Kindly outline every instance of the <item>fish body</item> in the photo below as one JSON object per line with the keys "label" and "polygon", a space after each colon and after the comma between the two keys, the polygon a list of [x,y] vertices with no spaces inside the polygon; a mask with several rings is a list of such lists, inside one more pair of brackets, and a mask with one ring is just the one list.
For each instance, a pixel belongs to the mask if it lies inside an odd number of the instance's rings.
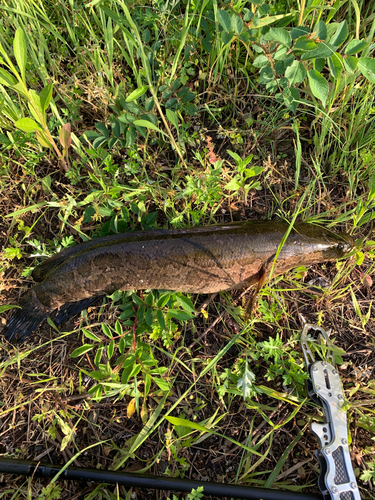
{"label": "fish body", "polygon": [[[8,340],[16,339],[23,340],[54,310],[71,304],[70,311],[78,312],[98,297],[112,293],[116,290],[151,289],[164,289],[192,293],[211,293],[249,286],[258,282],[271,268],[279,246],[288,228],[288,223],[271,221],[252,221],[243,223],[234,223],[179,230],[153,230],[119,234],[97,239],[66,249],[43,262],[34,272],[34,278],[40,281],[21,300],[22,309],[15,312],[3,333]],[[326,229],[305,223],[296,223],[284,243],[273,268],[273,274],[277,275],[295,267],[339,258],[352,249],[354,243],[350,236],[336,234]]]}

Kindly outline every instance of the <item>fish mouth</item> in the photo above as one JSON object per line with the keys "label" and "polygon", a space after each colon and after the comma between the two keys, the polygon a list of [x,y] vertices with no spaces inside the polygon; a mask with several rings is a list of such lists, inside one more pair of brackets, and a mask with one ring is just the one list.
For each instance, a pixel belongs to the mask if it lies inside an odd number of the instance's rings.
{"label": "fish mouth", "polygon": [[346,233],[339,233],[338,237],[339,236],[341,240],[337,247],[343,255],[348,253],[352,251],[355,247],[355,242],[354,238]]}

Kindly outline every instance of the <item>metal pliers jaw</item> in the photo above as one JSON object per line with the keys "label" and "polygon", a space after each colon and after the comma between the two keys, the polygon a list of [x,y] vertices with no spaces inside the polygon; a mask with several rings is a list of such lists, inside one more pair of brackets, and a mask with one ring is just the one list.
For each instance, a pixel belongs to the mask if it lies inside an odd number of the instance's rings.
{"label": "metal pliers jaw", "polygon": [[[319,449],[316,454],[320,464],[321,473],[318,481],[320,489],[325,500],[361,500],[351,461],[348,443],[348,434],[346,410],[344,408],[344,393],[342,385],[334,360],[333,345],[329,338],[328,333],[316,325],[306,324],[301,335],[301,345],[304,356],[309,377],[307,383],[308,395],[323,408],[323,423],[313,422],[310,428],[319,441]],[[318,341],[324,342],[324,347],[326,351],[325,360],[316,360],[312,350],[313,345],[319,345]]]}

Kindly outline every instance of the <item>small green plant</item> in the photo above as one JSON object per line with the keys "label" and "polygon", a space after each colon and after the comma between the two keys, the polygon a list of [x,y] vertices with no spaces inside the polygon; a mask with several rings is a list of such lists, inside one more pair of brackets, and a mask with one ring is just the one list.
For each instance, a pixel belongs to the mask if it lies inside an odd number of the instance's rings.
{"label": "small green plant", "polygon": [[[126,99],[118,98],[115,104],[110,107],[115,114],[111,116],[109,126],[101,122],[95,124],[97,131],[87,131],[83,134],[86,139],[92,142],[94,148],[102,147],[106,146],[108,150],[113,149],[116,145],[128,148],[135,145],[137,137],[137,133],[145,138],[148,130],[153,130],[160,133],[164,138],[164,134],[158,127],[158,123],[157,116],[152,112],[155,107],[155,101],[153,96],[147,97],[148,85],[144,85],[133,91]],[[191,101],[195,99],[196,94],[190,91],[189,87],[181,86],[180,79],[176,79],[170,86],[163,85],[158,88],[158,97],[160,105],[164,107],[167,119],[175,128],[180,138],[179,129],[180,129],[179,118],[184,123],[182,119],[181,113],[188,115],[193,115],[197,113],[197,107]],[[158,141],[152,140],[151,144]]]}
{"label": "small green plant", "polygon": [[0,68],[0,84],[4,85],[12,90],[17,92],[20,97],[26,100],[31,117],[22,117],[22,112],[9,104],[3,103],[0,111],[6,118],[12,122],[15,127],[27,133],[36,133],[37,140],[42,146],[54,151],[64,169],[68,169],[66,161],[67,152],[71,142],[70,125],[64,125],[60,133],[60,139],[64,149],[62,154],[49,130],[46,113],[51,101],[53,89],[52,83],[47,84],[39,94],[34,89],[29,89],[26,80],[27,49],[22,27],[18,27],[14,37],[13,45],[14,55],[18,65],[18,71],[0,43],[0,62],[10,71]]}
{"label": "small green plant", "polygon": [[243,192],[243,199],[244,203],[247,203],[248,192],[252,189],[261,189],[260,181],[250,181],[253,177],[257,176],[262,173],[264,169],[258,166],[248,166],[251,162],[253,158],[252,154],[246,158],[242,160],[240,156],[236,153],[231,151],[227,151],[230,156],[235,160],[237,168],[237,173],[232,177],[231,181],[224,186],[224,190],[225,189],[231,192]]}
{"label": "small green plant", "polygon": [[[99,402],[103,396],[109,397],[116,395],[121,398],[129,394],[138,401],[141,394],[138,387],[139,383],[145,379],[143,397],[147,397],[152,381],[163,392],[168,392],[172,386],[166,377],[167,367],[160,367],[154,356],[150,345],[143,342],[142,337],[145,333],[149,333],[151,339],[155,341],[161,339],[165,347],[170,348],[172,344],[180,335],[177,324],[172,320],[185,321],[193,318],[195,310],[193,305],[189,298],[180,293],[152,291],[142,297],[130,292],[116,292],[109,297],[122,311],[114,327],[102,323],[102,336],[91,332],[85,327],[82,331],[85,342],[82,346],[74,350],[70,357],[80,357],[93,350],[95,354],[94,362],[96,370],[91,371],[81,370],[96,383],[89,389],[89,393]],[[142,378],[136,378],[141,371]],[[85,343],[91,339],[92,343]]]}
{"label": "small green plant", "polygon": [[[201,486],[196,489],[192,489],[192,491],[187,495],[186,500],[199,500],[203,498],[204,496],[204,486]],[[172,499],[168,498],[168,500],[179,500],[179,498],[175,495],[173,495]]]}
{"label": "small green plant", "polygon": [[366,325],[370,319],[372,310],[372,300],[370,303],[367,311],[364,315],[362,312],[360,306],[356,297],[353,291],[352,287],[350,287],[350,291],[354,309],[361,322],[362,327],[364,330]]}
{"label": "small green plant", "polygon": [[361,474],[360,479],[363,481],[372,481],[374,485],[375,483],[375,463],[367,463],[367,465],[368,469]]}
{"label": "small green plant", "polygon": [[41,493],[37,498],[37,500],[56,500],[60,498],[61,496],[62,490],[60,486],[54,483],[50,483],[45,488],[44,486]]}
{"label": "small green plant", "polygon": [[[368,53],[369,42],[363,39],[349,37],[348,23],[345,19],[342,23],[330,22],[336,11],[331,11],[325,23],[321,18],[312,28],[302,25],[305,14],[302,10],[298,26],[288,29],[280,27],[269,26],[286,16],[268,16],[269,7],[263,10],[263,3],[255,14],[245,7],[243,18],[236,12],[230,14],[225,10],[217,10],[217,20],[220,25],[223,49],[238,41],[245,46],[252,60],[253,68],[259,68],[259,83],[264,86],[269,93],[274,94],[277,101],[282,103],[294,113],[298,106],[309,101],[302,97],[298,88],[303,84],[308,84],[304,89],[305,95],[318,99],[324,107],[330,108],[337,93],[341,91],[346,83],[345,76],[353,76],[353,80],[360,73],[371,82],[375,82],[375,59],[366,56],[356,57],[357,53]],[[329,75],[322,73],[326,64],[329,69]],[[333,83],[331,91],[329,87],[329,82]]]}

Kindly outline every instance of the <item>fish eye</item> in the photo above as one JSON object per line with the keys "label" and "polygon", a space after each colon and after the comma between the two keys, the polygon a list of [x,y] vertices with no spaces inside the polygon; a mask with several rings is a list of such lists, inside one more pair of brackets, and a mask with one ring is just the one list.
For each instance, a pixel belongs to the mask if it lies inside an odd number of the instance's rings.
{"label": "fish eye", "polygon": [[340,242],[337,246],[337,250],[341,252],[344,250],[344,245],[341,243]]}

